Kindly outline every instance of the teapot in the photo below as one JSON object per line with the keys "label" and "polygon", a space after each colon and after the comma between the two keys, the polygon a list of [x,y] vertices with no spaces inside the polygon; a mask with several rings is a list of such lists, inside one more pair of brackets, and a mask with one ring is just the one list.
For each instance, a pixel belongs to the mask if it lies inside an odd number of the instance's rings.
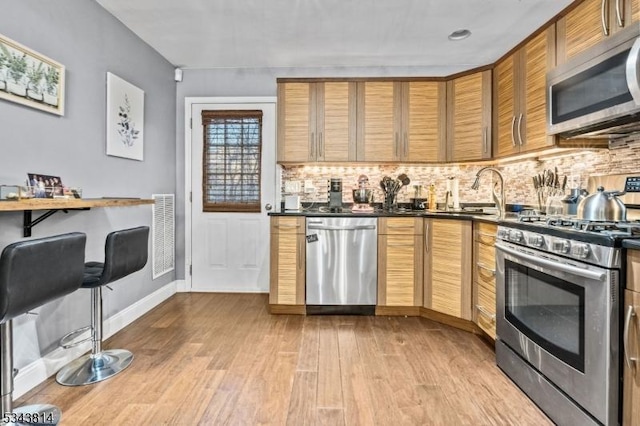
{"label": "teapot", "polygon": [[577,208],[579,203],[588,195],[588,191],[584,189],[578,188],[573,188],[567,196],[561,200],[563,204],[563,215],[568,216],[575,216],[577,213]]}
{"label": "teapot", "polygon": [[600,186],[595,194],[590,195],[583,199],[578,206],[577,213],[578,219],[583,220],[598,221],[617,222],[626,221],[626,205],[617,197],[625,194],[625,191],[604,191],[604,187]]}

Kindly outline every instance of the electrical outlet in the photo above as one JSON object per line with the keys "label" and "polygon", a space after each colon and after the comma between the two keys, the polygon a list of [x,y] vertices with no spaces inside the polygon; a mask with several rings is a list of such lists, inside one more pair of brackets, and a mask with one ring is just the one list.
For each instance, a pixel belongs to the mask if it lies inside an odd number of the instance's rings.
{"label": "electrical outlet", "polygon": [[304,187],[305,193],[315,193],[316,188],[315,187],[312,180],[310,179],[306,179],[304,182]]}

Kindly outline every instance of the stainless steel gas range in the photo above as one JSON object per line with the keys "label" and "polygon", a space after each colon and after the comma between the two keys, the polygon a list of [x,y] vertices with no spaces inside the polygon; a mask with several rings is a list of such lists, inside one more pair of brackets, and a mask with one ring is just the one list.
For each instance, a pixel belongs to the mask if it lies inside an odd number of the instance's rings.
{"label": "stainless steel gas range", "polygon": [[561,218],[546,219],[530,216],[515,222],[502,222],[498,228],[496,247],[496,262],[497,330],[496,353],[498,366],[536,402],[554,422],[560,425],[615,425],[619,423],[620,406],[620,310],[622,294],[621,279],[623,264],[621,243],[624,238],[640,236],[640,223],[593,223]]}

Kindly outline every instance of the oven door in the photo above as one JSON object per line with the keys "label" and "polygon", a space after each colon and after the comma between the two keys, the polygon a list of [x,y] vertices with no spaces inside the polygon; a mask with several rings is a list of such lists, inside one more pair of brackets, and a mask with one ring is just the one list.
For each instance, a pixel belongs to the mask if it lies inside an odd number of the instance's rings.
{"label": "oven door", "polygon": [[581,263],[528,248],[501,241],[496,244],[496,255],[497,337],[511,349],[603,424],[611,424],[611,416],[617,416],[618,392],[618,331],[619,317],[618,300],[619,272]]}

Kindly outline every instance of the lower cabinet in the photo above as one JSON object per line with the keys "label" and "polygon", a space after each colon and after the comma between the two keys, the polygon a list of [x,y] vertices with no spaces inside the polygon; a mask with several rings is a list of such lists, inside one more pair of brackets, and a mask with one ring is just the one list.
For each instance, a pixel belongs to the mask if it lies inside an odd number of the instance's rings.
{"label": "lower cabinet", "polygon": [[270,220],[270,236],[271,240],[270,255],[270,294],[269,301],[270,305],[296,305],[302,308],[300,313],[304,313],[305,295],[305,217],[294,217],[272,216]]}
{"label": "lower cabinet", "polygon": [[484,332],[495,340],[496,336],[496,303],[495,280],[495,240],[497,229],[497,225],[489,223],[479,222],[474,222],[473,264],[473,302],[472,319]]}
{"label": "lower cabinet", "polygon": [[629,250],[627,257],[627,288],[624,294],[624,310],[623,349],[623,426],[631,426],[640,425],[640,250]]}
{"label": "lower cabinet", "polygon": [[423,297],[422,292],[423,234],[423,218],[392,218],[380,217],[378,223],[378,306],[417,307],[421,306]]}
{"label": "lower cabinet", "polygon": [[424,219],[425,250],[424,259],[424,307],[440,313],[470,321],[472,317],[471,304],[471,292],[472,276],[471,270],[472,258],[472,221],[465,220],[439,219]]}

